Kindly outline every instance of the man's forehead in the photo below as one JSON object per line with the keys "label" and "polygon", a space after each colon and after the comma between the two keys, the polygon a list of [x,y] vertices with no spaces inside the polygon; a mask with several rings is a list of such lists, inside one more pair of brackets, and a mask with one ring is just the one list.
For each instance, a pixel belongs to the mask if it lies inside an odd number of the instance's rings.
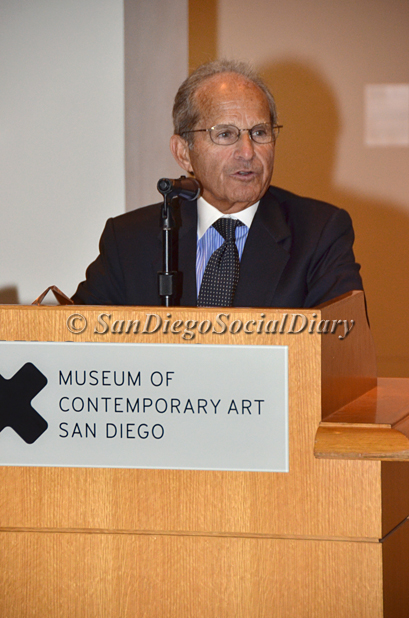
{"label": "man's forehead", "polygon": [[214,115],[245,106],[256,111],[261,109],[269,115],[269,108],[267,98],[262,90],[250,80],[243,76],[235,73],[221,73],[207,79],[198,89],[196,93],[196,101],[199,107],[202,118],[208,118]]}

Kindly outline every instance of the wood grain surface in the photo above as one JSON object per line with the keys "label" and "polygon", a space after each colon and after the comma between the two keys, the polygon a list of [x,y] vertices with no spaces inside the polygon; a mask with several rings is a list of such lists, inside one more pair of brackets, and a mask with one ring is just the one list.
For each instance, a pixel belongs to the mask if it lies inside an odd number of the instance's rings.
{"label": "wood grain surface", "polygon": [[[318,460],[314,457],[314,440],[321,418],[321,348],[323,335],[304,331],[297,334],[279,333],[274,334],[256,333],[218,334],[197,335],[193,342],[215,344],[215,355],[218,344],[287,345],[289,352],[289,407],[290,473],[220,472],[155,470],[36,468],[3,467],[0,471],[2,487],[12,488],[0,509],[0,526],[34,527],[74,529],[152,530],[273,535],[292,537],[380,538],[382,534],[380,461],[365,462]],[[107,332],[103,335],[93,332],[102,330],[98,317],[103,313],[111,326],[116,322],[140,319],[143,323],[147,314],[159,314],[164,321],[208,320],[214,325],[221,312],[227,316],[224,321],[241,320],[244,325],[251,320],[282,324],[284,313],[291,320],[291,310],[201,309],[189,308],[65,307],[3,307],[1,311],[0,338],[11,340],[22,339],[49,341],[107,341],[167,343],[171,342],[184,343],[180,333],[158,331],[152,335]],[[74,313],[80,313],[89,324],[83,333],[74,336],[67,328],[67,319]],[[309,321],[319,310],[301,310]],[[356,297],[352,301],[351,313],[356,312]],[[359,331],[353,329],[348,337],[359,336]],[[361,504],[356,503],[356,494],[362,497]],[[345,308],[341,316],[348,316]]]}
{"label": "wood grain surface", "polygon": [[316,457],[333,458],[388,460],[404,461],[409,459],[409,378],[378,378],[378,385],[358,398],[350,402],[326,417],[317,430],[315,445],[314,449]]}
{"label": "wood grain surface", "polygon": [[[343,341],[330,334],[277,332],[272,334],[254,332],[268,322],[282,324],[283,314],[291,321],[295,310],[235,309],[221,310],[108,307],[3,307],[0,311],[0,340],[99,342],[213,344],[217,344],[286,345],[289,351],[289,393],[290,473],[272,473],[72,468],[0,467],[0,618],[69,617],[223,618],[232,617],[337,618],[407,618],[406,607],[409,568],[401,574],[402,551],[409,555],[407,524],[398,527],[409,514],[408,462],[379,461],[397,455],[381,432],[402,432],[404,404],[394,402],[389,423],[379,409],[367,404],[372,420],[370,424],[340,421],[339,410],[359,396],[374,401],[373,351],[364,318],[362,294],[339,300],[340,306],[302,311],[308,321],[324,319],[355,319],[357,325]],[[331,458],[335,452],[322,447],[322,434],[342,428],[369,431],[382,457],[367,461],[345,452],[339,460]],[[187,320],[216,322],[221,312],[225,323],[240,320],[244,326],[238,334],[196,333],[193,340],[182,339]],[[151,312],[170,324],[153,334],[138,332],[117,332],[135,319],[142,325]],[[86,319],[87,327],[81,334],[70,333],[66,322],[74,312]],[[322,460],[313,455],[317,436],[321,439]],[[99,335],[102,323],[109,323],[108,332]],[[324,422],[321,415],[321,403],[325,403]],[[357,444],[354,438],[342,448]],[[389,394],[383,396],[388,410]]]}
{"label": "wood grain surface", "polygon": [[91,616],[101,618],[269,618],[273,617],[295,618],[379,618],[383,615],[382,582],[382,545],[378,543],[266,539],[146,536],[105,534],[64,534],[12,532],[1,534],[0,611],[2,618],[87,618]]}

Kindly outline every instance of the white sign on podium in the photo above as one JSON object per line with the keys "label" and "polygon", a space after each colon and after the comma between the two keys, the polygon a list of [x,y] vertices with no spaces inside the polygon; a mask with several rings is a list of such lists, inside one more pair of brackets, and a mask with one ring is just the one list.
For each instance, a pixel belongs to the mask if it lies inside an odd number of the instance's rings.
{"label": "white sign on podium", "polygon": [[289,468],[288,423],[288,350],[286,346],[271,346],[170,344],[0,342],[0,465],[185,469],[287,472]]}

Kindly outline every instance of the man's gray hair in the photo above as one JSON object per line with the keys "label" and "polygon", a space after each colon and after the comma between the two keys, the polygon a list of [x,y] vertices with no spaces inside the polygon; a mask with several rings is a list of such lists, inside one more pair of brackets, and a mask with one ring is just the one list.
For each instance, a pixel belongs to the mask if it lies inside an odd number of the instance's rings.
{"label": "man's gray hair", "polygon": [[270,116],[270,120],[273,125],[277,125],[277,112],[274,97],[265,83],[260,77],[247,63],[231,60],[216,60],[199,66],[181,85],[176,95],[173,108],[173,114],[174,134],[180,135],[186,139],[191,147],[193,140],[193,135],[186,132],[194,130],[200,119],[200,110],[197,103],[195,95],[200,86],[208,79],[216,75],[223,73],[235,73],[244,77],[255,84],[265,95],[269,106]]}

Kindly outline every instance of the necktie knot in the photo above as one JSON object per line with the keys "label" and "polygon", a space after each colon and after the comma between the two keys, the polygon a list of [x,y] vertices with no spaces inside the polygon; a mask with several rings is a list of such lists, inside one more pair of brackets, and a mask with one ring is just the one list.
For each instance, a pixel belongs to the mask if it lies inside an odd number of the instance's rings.
{"label": "necktie knot", "polygon": [[235,241],[235,232],[236,228],[244,224],[239,220],[230,218],[222,217],[217,220],[212,226],[221,234],[225,241],[230,242]]}

